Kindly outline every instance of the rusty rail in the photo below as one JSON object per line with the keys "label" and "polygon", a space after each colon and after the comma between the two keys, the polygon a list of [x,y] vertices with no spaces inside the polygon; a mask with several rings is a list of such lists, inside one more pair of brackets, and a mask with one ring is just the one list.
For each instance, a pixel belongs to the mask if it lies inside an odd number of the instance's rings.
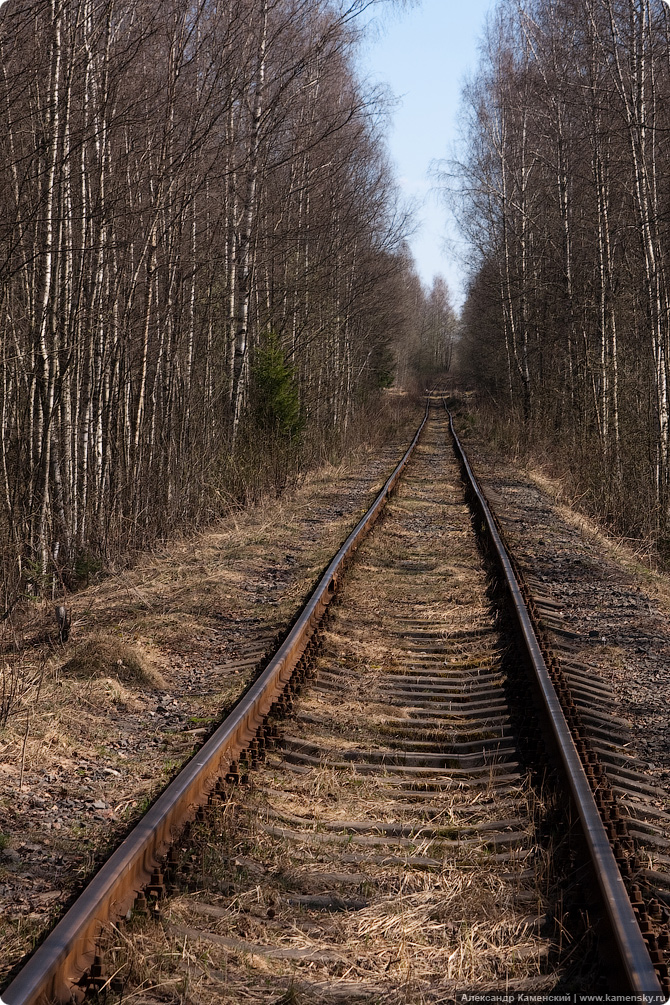
{"label": "rusty rail", "polygon": [[[416,446],[428,416],[429,397],[424,418],[410,446],[373,503],[335,555],[287,637],[261,675],[220,726],[174,780],[102,868],[5,991],[0,1005],[33,1005],[49,1001],[70,1001],[79,979],[93,964],[97,940],[106,924],[126,915],[139,891],[150,883],[153,870],[199,805],[204,804],[215,785],[254,738],[277,698],[282,694],[328,606],[348,560],[378,518]],[[514,611],[538,685],[592,859],[608,920],[631,994],[641,1002],[664,1002],[662,992],[639,928],[580,759],[546,665],[512,565],[491,512],[459,442],[450,415],[450,425],[457,454],[506,581]]]}
{"label": "rusty rail", "polygon": [[216,783],[255,736],[275,701],[285,688],[332,598],[347,561],[377,520],[414,450],[427,420],[429,405],[427,401],[424,417],[409,447],[369,509],[350,534],[329,565],[290,632],[266,668],[215,732],[172,782],[103,866],[4,992],[0,1005],[35,1005],[48,1002],[70,1002],[79,980],[90,968],[95,958],[96,943],[105,925],[127,915],[138,892],[148,885],[160,860],[199,806],[204,804]]}
{"label": "rusty rail", "polygon": [[662,1003],[666,1001],[635,915],[586,774],[549,672],[511,561],[496,524],[495,519],[469,463],[455,430],[451,413],[447,409],[455,450],[468,486],[503,575],[513,610],[539,691],[553,737],[579,818],[604,907],[605,913],[628,986],[626,990],[636,1001]]}

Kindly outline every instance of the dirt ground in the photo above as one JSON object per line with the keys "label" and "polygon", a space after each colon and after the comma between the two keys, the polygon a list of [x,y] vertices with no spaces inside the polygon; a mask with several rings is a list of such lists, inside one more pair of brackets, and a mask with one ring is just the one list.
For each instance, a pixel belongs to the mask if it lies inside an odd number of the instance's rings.
{"label": "dirt ground", "polygon": [[283,496],[231,516],[194,537],[178,539],[143,557],[131,571],[107,576],[67,600],[73,618],[70,640],[59,643],[53,604],[36,600],[2,624],[0,673],[0,991],[23,956],[39,940],[101,862],[234,703],[257,670],[259,661],[292,619],[328,560],[370,503],[408,444],[420,419],[422,409],[407,406],[389,442],[381,450],[365,446],[337,466],[325,465]]}
{"label": "dirt ground", "polygon": [[[278,633],[287,625],[326,562],[389,473],[419,420],[419,411],[382,451],[362,450],[337,467],[324,467],[282,497],[233,516],[195,537],[175,541],[142,559],[132,571],[102,579],[69,600],[73,621],[70,641],[59,644],[52,605],[35,603],[28,621],[2,623],[0,671],[0,992],[17,963],[49,927],[99,863],[191,754],[241,693]],[[555,600],[560,617],[571,628],[573,653],[608,681],[620,700],[619,714],[630,722],[633,750],[645,763],[650,782],[667,792],[670,775],[670,735],[667,710],[670,691],[670,577],[651,570],[629,547],[609,538],[562,499],[560,486],[539,471],[494,454],[475,423],[461,426],[464,445],[521,564]]]}
{"label": "dirt ground", "polygon": [[179,866],[170,875],[171,894],[160,902],[160,921],[136,918],[109,933],[104,972],[121,984],[122,1001],[198,1003],[204,1005],[279,1002],[306,1005],[345,1002],[424,1005],[460,1001],[466,989],[532,992],[598,986],[599,976],[584,968],[590,937],[582,942],[556,894],[553,847],[546,839],[548,818],[557,819],[549,791],[535,789],[516,751],[506,694],[505,640],[498,632],[487,594],[487,577],[474,536],[457,465],[447,439],[445,414],[436,409],[386,514],[360,548],[330,611],[313,680],[302,692],[291,715],[280,723],[281,743],[249,775],[248,784],[231,786],[184,842]]}
{"label": "dirt ground", "polygon": [[500,519],[508,543],[526,575],[533,578],[556,605],[556,619],[566,630],[561,638],[571,656],[590,667],[611,686],[617,701],[617,714],[630,724],[631,752],[641,759],[650,783],[667,792],[663,810],[670,810],[670,735],[668,710],[670,695],[670,576],[650,568],[643,555],[635,552],[630,545],[612,538],[565,499],[561,485],[537,468],[508,457],[497,457],[478,426],[476,416],[455,418],[457,432],[493,508]]}

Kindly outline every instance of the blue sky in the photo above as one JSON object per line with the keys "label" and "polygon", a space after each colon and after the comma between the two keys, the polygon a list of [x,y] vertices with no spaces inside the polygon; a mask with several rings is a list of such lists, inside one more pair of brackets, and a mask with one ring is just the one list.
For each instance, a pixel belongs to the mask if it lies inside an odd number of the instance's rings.
{"label": "blue sky", "polygon": [[380,28],[362,48],[360,66],[363,75],[376,83],[385,82],[399,101],[389,125],[388,142],[403,194],[417,204],[416,218],[421,227],[410,243],[423,284],[430,285],[434,275],[441,274],[447,279],[455,305],[460,305],[463,298],[463,273],[458,264],[458,255],[443,249],[444,238],[457,236],[430,178],[430,164],[449,155],[457,135],[457,122],[461,88],[466,74],[477,67],[478,42],[493,0],[424,0],[414,8],[389,15],[375,15]]}

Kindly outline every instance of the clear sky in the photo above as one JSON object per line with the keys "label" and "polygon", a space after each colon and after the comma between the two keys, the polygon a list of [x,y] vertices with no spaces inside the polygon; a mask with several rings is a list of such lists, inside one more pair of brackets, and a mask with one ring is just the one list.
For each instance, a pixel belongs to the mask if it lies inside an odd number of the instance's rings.
{"label": "clear sky", "polygon": [[463,273],[458,263],[458,254],[443,248],[445,236],[453,240],[457,235],[430,177],[430,164],[449,155],[456,138],[461,86],[468,71],[475,69],[478,61],[478,43],[488,12],[495,0],[424,0],[414,8],[389,15],[375,15],[379,28],[361,52],[361,71],[364,76],[377,83],[385,82],[399,101],[389,125],[388,143],[403,194],[417,204],[416,220],[421,226],[410,242],[423,284],[430,285],[435,274],[442,274],[448,282],[455,305],[460,305],[463,298]]}

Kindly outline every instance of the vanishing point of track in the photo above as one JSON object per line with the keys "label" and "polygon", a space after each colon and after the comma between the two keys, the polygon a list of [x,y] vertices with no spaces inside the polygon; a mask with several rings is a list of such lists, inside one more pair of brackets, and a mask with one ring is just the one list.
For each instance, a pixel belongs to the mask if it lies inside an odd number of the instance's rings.
{"label": "vanishing point of track", "polygon": [[[449,1001],[457,990],[601,992],[606,974],[613,990],[661,1002],[668,998],[667,918],[642,895],[626,806],[610,785],[607,756],[616,758],[616,737],[608,737],[599,718],[599,687],[577,668],[563,667],[545,644],[534,603],[501,540],[500,532],[438,398],[434,398],[414,441],[371,508],[334,558],[285,641],[238,705],[138,824],[4,993],[6,1005],[69,999],[88,990],[123,995],[139,977],[132,943],[139,937],[155,979],[165,941],[205,945],[208,965],[196,968],[202,1000],[259,1001],[291,989],[313,1001]],[[385,521],[351,560],[398,485],[402,488]],[[144,915],[161,915],[163,938],[153,945]]]}

